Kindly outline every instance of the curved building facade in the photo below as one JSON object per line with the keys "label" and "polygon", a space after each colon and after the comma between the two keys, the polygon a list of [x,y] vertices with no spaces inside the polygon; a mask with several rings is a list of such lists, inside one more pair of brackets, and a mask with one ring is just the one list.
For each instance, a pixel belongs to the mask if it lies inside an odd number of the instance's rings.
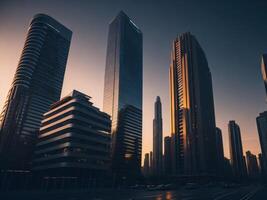
{"label": "curved building facade", "polygon": [[11,168],[26,168],[32,152],[33,145],[39,129],[43,114],[48,111],[50,105],[54,102],[60,99],[61,92],[65,71],[69,50],[72,34],[70,30],[52,18],[44,14],[36,14],[33,18],[30,24],[21,57],[9,92],[2,112],[0,117],[1,127],[0,144],[1,166]]}
{"label": "curved building facade", "polygon": [[184,33],[177,37],[173,43],[171,58],[170,73],[170,88],[171,110],[171,118],[172,150],[172,169],[174,174],[187,175],[214,175],[217,171],[218,166],[216,157],[215,120],[212,80],[211,74],[205,54],[203,50],[195,37],[189,33]]}

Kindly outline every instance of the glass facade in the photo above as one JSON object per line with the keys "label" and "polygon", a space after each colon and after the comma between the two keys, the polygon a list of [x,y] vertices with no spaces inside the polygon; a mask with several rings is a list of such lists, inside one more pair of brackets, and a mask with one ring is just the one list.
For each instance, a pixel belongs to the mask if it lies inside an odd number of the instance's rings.
{"label": "glass facade", "polygon": [[134,24],[126,14],[121,11],[115,19],[111,22],[109,26],[108,41],[105,73],[104,96],[104,104],[103,102],[104,111],[110,115],[112,119],[112,164],[113,170],[119,173],[127,174],[128,171],[139,173],[141,165],[142,139],[142,34],[138,27]]}
{"label": "glass facade", "polygon": [[2,167],[14,168],[26,168],[31,155],[33,145],[36,140],[43,114],[47,111],[52,103],[59,100],[61,92],[65,71],[69,50],[72,35],[71,31],[49,16],[43,14],[39,14],[34,16],[33,20],[31,21],[26,40],[13,82],[0,117],[1,125],[0,145],[1,163]]}
{"label": "glass facade", "polygon": [[207,60],[203,50],[194,36],[189,33],[184,33],[177,37],[173,43],[173,47],[171,57],[172,58],[170,68],[170,83],[171,115],[170,122],[171,120],[172,150],[172,170],[174,174],[184,174],[188,175],[207,174],[215,174],[217,170],[216,146],[215,133],[215,120],[213,94],[211,74],[209,69]]}

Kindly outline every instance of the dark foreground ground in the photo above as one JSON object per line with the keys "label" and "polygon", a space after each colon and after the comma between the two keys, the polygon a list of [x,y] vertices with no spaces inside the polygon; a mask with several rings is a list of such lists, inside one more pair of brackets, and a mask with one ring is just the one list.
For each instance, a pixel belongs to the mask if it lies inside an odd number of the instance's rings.
{"label": "dark foreground ground", "polygon": [[49,191],[43,192],[37,191],[33,192],[0,192],[0,200],[65,200],[91,200],[89,199],[98,200],[143,200],[141,199],[148,200],[152,199],[159,200],[169,200],[173,199],[182,200],[267,200],[267,187],[259,185],[250,185],[248,186],[242,186],[235,188],[209,187],[204,187],[192,189],[181,188],[176,190],[166,191],[150,191],[144,190],[122,189],[118,189],[114,190],[108,189],[83,190],[69,191]]}

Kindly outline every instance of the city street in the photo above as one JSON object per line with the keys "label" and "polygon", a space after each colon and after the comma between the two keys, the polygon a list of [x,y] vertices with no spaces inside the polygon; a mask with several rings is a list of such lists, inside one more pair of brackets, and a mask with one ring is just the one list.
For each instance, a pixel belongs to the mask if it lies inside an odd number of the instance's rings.
{"label": "city street", "polygon": [[1,192],[0,197],[1,199],[10,200],[19,200],[23,199],[32,200],[73,200],[90,200],[88,199],[97,200],[138,200],[169,200],[173,199],[182,200],[262,200],[267,199],[267,188],[262,186],[243,186],[245,187],[227,189],[219,188],[219,187],[192,189],[181,189],[173,191],[156,191],[134,190],[128,190],[124,189],[118,190],[103,189],[99,190],[89,190],[69,191],[29,192],[10,192],[5,194]]}

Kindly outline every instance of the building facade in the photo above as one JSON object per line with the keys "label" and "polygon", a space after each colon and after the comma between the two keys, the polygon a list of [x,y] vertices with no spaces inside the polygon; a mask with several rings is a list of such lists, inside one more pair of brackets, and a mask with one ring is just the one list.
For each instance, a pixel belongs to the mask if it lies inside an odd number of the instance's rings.
{"label": "building facade", "polygon": [[259,137],[260,144],[261,148],[262,156],[262,166],[260,167],[264,170],[262,171],[266,176],[267,172],[266,173],[267,165],[267,111],[264,112],[259,114],[259,115],[256,119],[257,126]]}
{"label": "building facade", "polygon": [[141,163],[142,141],[142,73],[143,69],[142,46],[142,34],[140,30],[126,14],[122,10],[109,25],[108,41],[106,62],[104,90],[104,104],[103,102],[104,111],[110,115],[112,120],[112,168],[117,179],[124,177],[125,180],[133,178],[140,173]]}
{"label": "building facade", "polygon": [[21,57],[10,89],[2,112],[0,118],[0,125],[1,129],[0,140],[0,150],[1,164],[2,168],[28,168],[30,158],[32,154],[33,148],[41,122],[44,113],[48,111],[49,107],[53,102],[58,101],[60,97],[71,40],[72,32],[54,19],[44,14],[36,14],[33,18],[30,24]]}
{"label": "building facade", "polygon": [[163,163],[162,156],[162,107],[161,103],[160,98],[161,97],[157,96],[156,101],[154,106],[154,110],[153,129],[153,157],[154,175],[157,176],[161,176],[163,171],[162,165]]}
{"label": "building facade", "polygon": [[230,160],[233,172],[233,174],[237,179],[241,179],[246,177],[247,173],[245,160],[243,154],[243,150],[241,136],[240,128],[238,124],[233,120],[231,120],[228,125],[229,137],[230,156]]}
{"label": "building facade", "polygon": [[170,122],[171,120],[172,150],[172,170],[174,174],[189,175],[210,174],[215,174],[217,171],[216,144],[215,133],[215,120],[213,94],[211,73],[210,72],[205,54],[199,43],[193,35],[189,33],[183,33],[174,40],[171,56],[170,75],[170,83],[171,115]]}
{"label": "building facade", "polygon": [[96,108],[90,100],[90,97],[75,90],[73,92],[52,105],[49,111],[44,114],[36,147],[34,156],[33,169],[35,172],[48,177],[72,177],[85,178],[99,176],[108,171],[110,167],[110,146],[111,138],[110,134],[111,128],[111,123],[110,116]]}

